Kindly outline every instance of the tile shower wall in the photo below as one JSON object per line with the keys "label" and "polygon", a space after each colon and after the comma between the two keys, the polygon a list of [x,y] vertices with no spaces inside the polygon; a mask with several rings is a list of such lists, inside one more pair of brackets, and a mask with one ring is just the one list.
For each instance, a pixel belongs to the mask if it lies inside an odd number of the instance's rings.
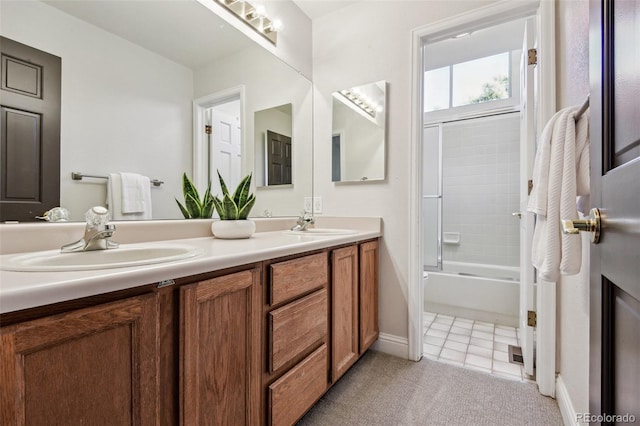
{"label": "tile shower wall", "polygon": [[443,234],[454,233],[454,240],[459,235],[459,243],[454,244],[443,241],[443,259],[449,261],[515,266],[519,266],[519,219],[511,213],[519,211],[520,119],[518,113],[507,114],[444,124],[442,132],[443,192],[442,220]]}

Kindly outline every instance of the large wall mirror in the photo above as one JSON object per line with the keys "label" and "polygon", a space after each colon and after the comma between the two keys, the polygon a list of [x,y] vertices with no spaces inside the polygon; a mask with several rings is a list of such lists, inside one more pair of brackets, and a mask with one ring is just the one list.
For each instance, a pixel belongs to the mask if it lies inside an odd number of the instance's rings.
{"label": "large wall mirror", "polygon": [[366,84],[334,92],[332,96],[332,182],[355,182],[385,180],[386,81],[379,81],[374,83]]}
{"label": "large wall mirror", "polygon": [[[182,199],[181,177],[183,173],[194,177],[196,185],[203,193],[209,176],[215,185],[217,179],[215,169],[224,169],[224,164],[211,157],[213,138],[216,131],[226,137],[235,134],[239,140],[234,175],[264,176],[264,170],[256,170],[255,113],[275,106],[290,105],[292,125],[290,135],[296,147],[291,152],[292,182],[278,191],[256,191],[257,201],[250,216],[289,216],[298,214],[305,198],[312,194],[312,177],[307,171],[312,170],[312,82],[196,1],[55,1],[0,1],[0,32],[2,36],[61,58],[60,205],[70,210],[72,220],[84,220],[84,213],[90,206],[106,204],[107,188],[105,179],[88,177],[78,180],[71,179],[73,171],[98,177],[118,172],[137,173],[164,183],[151,187],[152,219],[178,219],[183,218],[174,198]],[[212,129],[196,126],[198,110],[194,100],[213,99],[200,105],[205,119],[219,109],[225,115],[225,123]],[[224,176],[233,184],[233,176]]]}

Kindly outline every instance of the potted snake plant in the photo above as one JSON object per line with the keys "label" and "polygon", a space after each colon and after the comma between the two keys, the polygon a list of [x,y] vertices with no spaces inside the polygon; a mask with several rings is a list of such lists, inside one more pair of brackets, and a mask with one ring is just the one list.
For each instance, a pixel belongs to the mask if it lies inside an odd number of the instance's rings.
{"label": "potted snake plant", "polygon": [[218,176],[222,192],[222,197],[215,196],[212,198],[215,209],[218,213],[220,220],[212,222],[211,229],[214,236],[218,238],[229,239],[249,238],[255,231],[255,223],[247,218],[256,200],[255,195],[250,193],[252,174],[246,176],[242,179],[233,193],[230,193],[222,177],[218,170]]}
{"label": "potted snake plant", "polygon": [[201,199],[197,189],[193,183],[185,173],[183,173],[182,184],[184,200],[184,204],[176,199],[177,204],[185,219],[208,219],[212,217],[214,209],[213,198],[211,191],[211,183],[210,181],[202,199]]}

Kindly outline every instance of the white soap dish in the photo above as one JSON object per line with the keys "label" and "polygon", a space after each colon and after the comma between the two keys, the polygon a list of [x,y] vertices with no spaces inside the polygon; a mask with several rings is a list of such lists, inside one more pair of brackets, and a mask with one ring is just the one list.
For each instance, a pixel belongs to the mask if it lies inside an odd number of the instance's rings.
{"label": "white soap dish", "polygon": [[461,240],[461,236],[459,232],[444,232],[443,235],[443,241],[445,244],[454,245],[459,245]]}

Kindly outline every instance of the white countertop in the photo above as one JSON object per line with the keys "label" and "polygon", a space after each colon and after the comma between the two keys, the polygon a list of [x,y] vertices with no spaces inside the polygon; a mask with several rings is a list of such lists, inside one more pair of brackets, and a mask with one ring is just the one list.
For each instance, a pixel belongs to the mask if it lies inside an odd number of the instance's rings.
{"label": "white countertop", "polygon": [[[0,271],[0,313],[10,312],[145,285],[165,280],[178,278],[276,258],[379,237],[381,233],[379,229],[357,230],[354,234],[338,235],[297,235],[281,231],[257,232],[250,239],[234,240],[223,240],[210,237],[192,238],[129,244],[123,244],[123,247],[143,244],[147,246],[166,243],[188,245],[199,249],[201,254],[190,258],[176,261],[140,266],[80,271],[50,272],[26,272]],[[18,254],[7,254],[0,257],[5,259]]]}

